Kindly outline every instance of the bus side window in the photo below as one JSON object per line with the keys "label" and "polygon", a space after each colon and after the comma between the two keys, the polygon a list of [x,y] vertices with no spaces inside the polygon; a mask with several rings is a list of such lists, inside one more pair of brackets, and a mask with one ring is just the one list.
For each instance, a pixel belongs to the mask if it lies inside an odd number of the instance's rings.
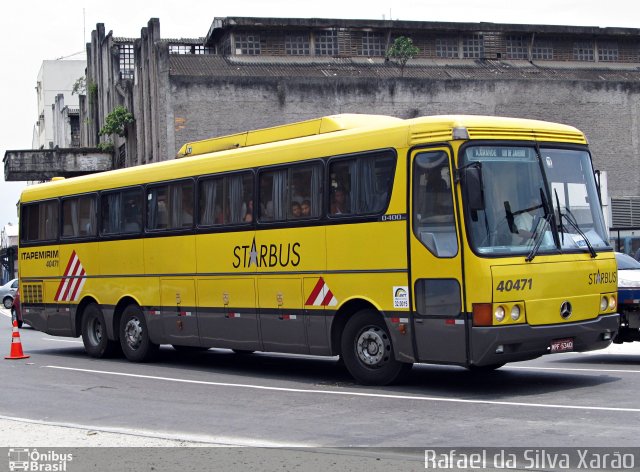
{"label": "bus side window", "polygon": [[24,224],[20,224],[23,228],[21,236],[21,240],[25,242],[29,242],[53,240],[57,239],[59,226],[58,219],[59,209],[57,200],[51,200],[30,204],[23,204],[21,212],[21,218]]}
{"label": "bus side window", "polygon": [[96,208],[96,199],[94,195],[86,195],[67,199],[62,200],[62,219],[63,223],[62,232],[62,238],[82,237],[95,236],[97,231],[96,218],[97,213]]}
{"label": "bus side window", "polygon": [[329,170],[331,178],[331,190],[329,212],[330,216],[353,215],[369,215],[384,212],[391,194],[395,164],[395,156],[387,151],[371,153],[365,153],[354,158],[337,158],[330,162]]}

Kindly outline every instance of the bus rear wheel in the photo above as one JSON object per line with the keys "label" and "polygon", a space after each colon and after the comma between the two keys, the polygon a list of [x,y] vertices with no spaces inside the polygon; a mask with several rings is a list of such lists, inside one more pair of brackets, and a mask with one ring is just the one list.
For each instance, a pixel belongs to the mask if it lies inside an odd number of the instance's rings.
{"label": "bus rear wheel", "polygon": [[85,307],[82,318],[82,337],[84,346],[87,353],[92,357],[98,358],[109,357],[117,354],[119,350],[119,346],[117,342],[108,339],[105,318],[99,306],[94,302]]}
{"label": "bus rear wheel", "polygon": [[367,385],[387,385],[399,381],[410,371],[412,364],[400,362],[396,360],[391,338],[382,318],[375,310],[367,309],[357,313],[351,318],[347,322],[342,335],[341,344],[342,359],[350,374],[360,383]]}
{"label": "bus rear wheel", "polygon": [[125,308],[120,321],[119,333],[121,347],[127,359],[133,362],[151,362],[156,356],[160,346],[151,342],[144,314],[138,305],[130,305]]}

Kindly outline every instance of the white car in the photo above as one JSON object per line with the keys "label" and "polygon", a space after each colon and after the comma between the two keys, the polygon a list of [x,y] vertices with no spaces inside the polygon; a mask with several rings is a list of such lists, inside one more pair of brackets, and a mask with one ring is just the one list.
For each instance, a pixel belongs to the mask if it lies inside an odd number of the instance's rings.
{"label": "white car", "polygon": [[18,279],[13,279],[1,287],[0,288],[0,299],[2,299],[3,304],[4,308],[9,309],[13,306],[13,301],[15,292],[18,288]]}
{"label": "white car", "polygon": [[633,341],[640,341],[640,263],[632,257],[622,253],[615,253],[616,260],[618,268],[618,310],[621,316],[621,321],[620,330],[614,342],[619,343]]}

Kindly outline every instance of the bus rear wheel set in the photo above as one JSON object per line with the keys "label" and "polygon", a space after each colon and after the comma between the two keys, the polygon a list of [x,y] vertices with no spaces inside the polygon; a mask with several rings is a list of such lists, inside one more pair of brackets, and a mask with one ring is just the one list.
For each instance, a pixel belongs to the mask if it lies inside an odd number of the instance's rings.
{"label": "bus rear wheel set", "polygon": [[[391,338],[383,319],[373,308],[356,312],[347,322],[341,337],[341,359],[349,372],[358,382],[367,385],[386,385],[402,380],[411,369],[412,364],[396,361]],[[85,349],[90,356],[99,358],[112,356],[119,352],[123,353],[128,360],[135,362],[149,362],[155,358],[160,346],[151,341],[143,311],[136,305],[128,305],[123,312],[119,325],[119,343],[108,339],[105,318],[99,306],[94,302],[85,307],[82,319],[82,336]],[[204,348],[186,348],[182,346],[173,346],[179,351],[189,351],[204,350]],[[243,354],[251,352],[238,350],[237,353]]]}

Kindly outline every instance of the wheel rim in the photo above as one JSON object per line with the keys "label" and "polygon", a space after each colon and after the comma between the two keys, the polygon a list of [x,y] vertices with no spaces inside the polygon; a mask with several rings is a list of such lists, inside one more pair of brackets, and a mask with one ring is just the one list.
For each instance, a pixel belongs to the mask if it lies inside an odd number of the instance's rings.
{"label": "wheel rim", "polygon": [[11,308],[13,304],[11,299],[10,298],[6,298],[3,302],[4,306],[6,309],[10,309]]}
{"label": "wheel rim", "polygon": [[356,354],[359,360],[366,366],[372,368],[379,368],[388,362],[391,346],[389,338],[384,330],[376,326],[369,326],[364,329],[357,338],[355,346]]}
{"label": "wheel rim", "polygon": [[104,329],[102,324],[99,319],[95,318],[90,322],[90,324],[88,332],[89,338],[92,344],[97,346],[101,343],[104,333]]}
{"label": "wheel rim", "polygon": [[133,350],[137,350],[140,346],[143,340],[143,332],[141,323],[139,319],[134,317],[129,320],[126,324],[124,330],[125,340],[128,346]]}

